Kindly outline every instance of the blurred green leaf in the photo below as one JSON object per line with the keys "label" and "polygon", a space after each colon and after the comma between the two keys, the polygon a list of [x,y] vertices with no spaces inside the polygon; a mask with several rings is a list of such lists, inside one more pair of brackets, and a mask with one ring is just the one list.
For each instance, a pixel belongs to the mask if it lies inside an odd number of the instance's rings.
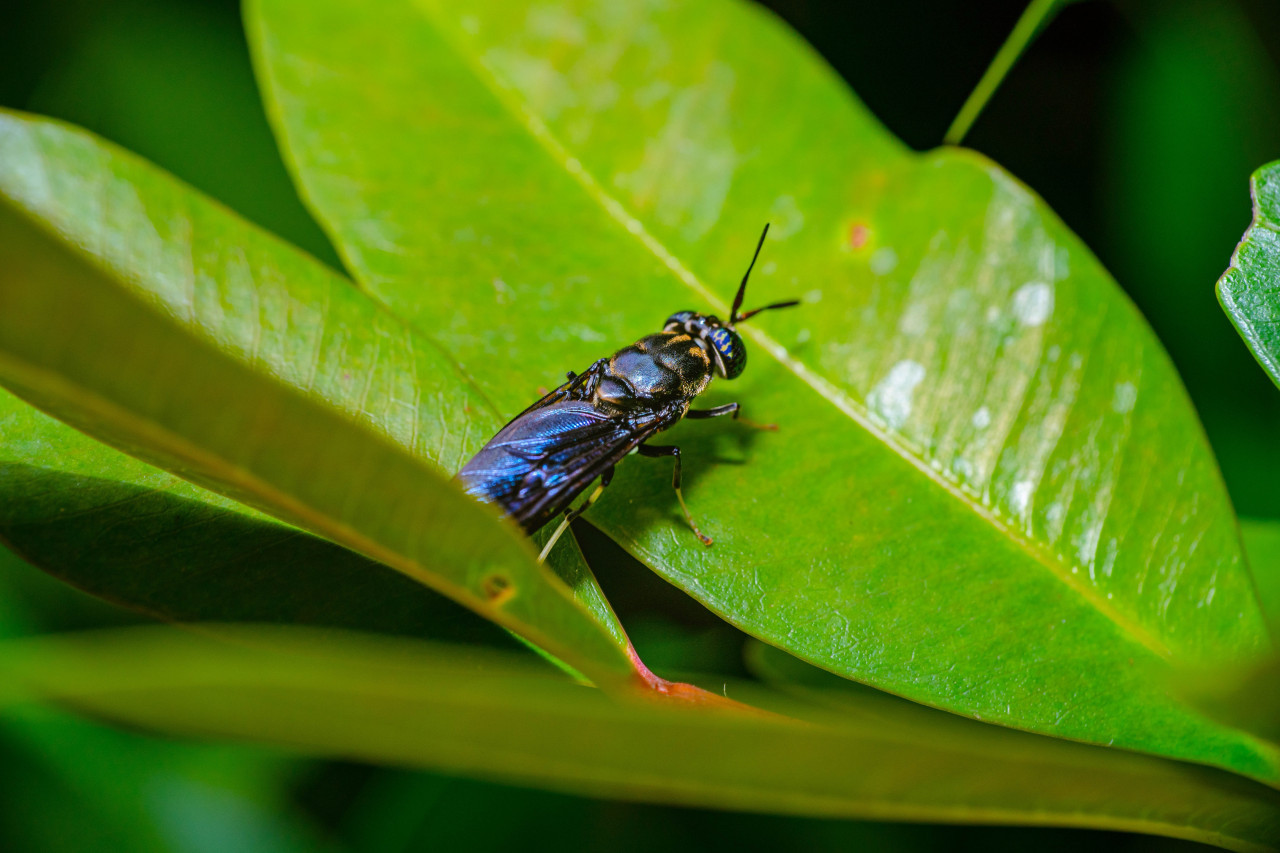
{"label": "blurred green leaf", "polygon": [[1189,671],[1183,674],[1176,687],[1207,713],[1229,725],[1254,733],[1272,743],[1280,743],[1280,657],[1273,656],[1254,666],[1208,671]]}
{"label": "blurred green leaf", "polygon": [[[841,681],[836,676],[806,664],[775,648],[756,642],[748,647],[746,658],[750,671],[767,684],[794,697],[840,713],[864,726],[876,727],[885,732],[908,732],[921,729],[931,730],[940,737],[965,736],[969,723],[954,717],[947,719],[936,712],[860,685]],[[1173,686],[1216,718],[1274,740],[1280,727],[1280,678],[1280,672],[1273,660],[1264,664],[1231,672],[1183,671]]]}
{"label": "blurred green leaf", "polygon": [[1231,266],[1218,281],[1217,292],[1221,305],[1256,359],[1275,383],[1280,387],[1280,160],[1257,170],[1251,177],[1250,188],[1253,204],[1253,221],[1232,256]]}
{"label": "blurred green leaf", "polygon": [[30,632],[30,624],[32,616],[17,598],[9,580],[9,575],[23,565],[22,561],[7,548],[0,547],[0,638],[8,638],[23,635]]}
{"label": "blurred green leaf", "polygon": [[1166,695],[1167,664],[1242,658],[1269,645],[1238,542],[1232,510],[1193,410],[1161,345],[1090,253],[1027,189],[975,153],[953,149],[916,156],[894,140],[801,41],[756,7],[730,2],[661,5],[607,2],[473,3],[256,0],[246,16],[271,115],[305,197],[361,284],[412,323],[441,340],[507,414],[523,409],[535,388],[653,330],[674,309],[725,310],[765,218],[774,222],[748,305],[803,295],[806,305],[749,323],[753,365],[730,391],[715,383],[708,404],[742,400],[749,417],[781,423],[779,435],[757,435],[730,423],[681,425],[672,437],[684,449],[687,500],[717,545],[703,549],[683,526],[664,465],[627,463],[589,518],[636,556],[742,629],[825,668],[923,702],[1006,725],[1211,763],[1276,782],[1276,750],[1211,723]]}
{"label": "blurred green leaf", "polygon": [[1280,635],[1280,521],[1241,519],[1241,527],[1252,574],[1264,612],[1267,616],[1273,635]]}
{"label": "blurred green leaf", "polygon": [[[0,337],[0,376],[11,389],[83,430],[187,478],[260,507],[383,562],[520,634],[592,676],[621,677],[632,671],[624,648],[537,562],[525,537],[467,497],[437,466],[455,467],[497,424],[488,404],[432,344],[414,336],[365,296],[302,254],[252,227],[155,169],[87,135],[49,122],[0,114]],[[65,500],[65,483],[43,505],[38,492],[29,496],[37,520]]]}
{"label": "blurred green leaf", "polygon": [[288,804],[283,790],[297,759],[246,748],[156,740],[135,732],[123,732],[38,708],[9,708],[0,727],[0,780],[6,791],[5,813],[23,815],[23,821],[5,821],[5,847],[26,853],[97,850],[209,853],[232,850],[248,853],[286,853],[333,850]]}
{"label": "blurred green leaf", "polygon": [[1105,827],[1191,838],[1239,849],[1265,849],[1280,835],[1280,801],[1275,791],[1218,771],[1019,733],[943,716],[943,729],[913,724],[889,728],[798,706],[787,708],[813,720],[747,719],[646,705],[622,705],[497,654],[479,663],[462,665],[450,650],[383,638],[318,636],[302,630],[242,631],[237,645],[215,644],[194,636],[157,628],[11,641],[0,647],[0,702],[35,694],[123,722],[180,734],[270,741],[304,752],[543,784],[596,796],[769,812],[887,819]]}

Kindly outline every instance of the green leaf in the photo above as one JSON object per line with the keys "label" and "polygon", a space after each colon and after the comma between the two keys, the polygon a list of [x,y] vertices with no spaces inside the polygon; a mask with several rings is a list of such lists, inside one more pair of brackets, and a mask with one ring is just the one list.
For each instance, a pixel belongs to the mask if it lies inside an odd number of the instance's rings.
{"label": "green leaf", "polygon": [[402,574],[186,482],[95,441],[0,390],[0,534],[1,538],[27,561],[80,588],[111,601],[170,621],[274,622],[328,626],[453,641],[504,645],[511,643],[506,633]]}
{"label": "green leaf", "polygon": [[202,485],[261,508],[395,568],[534,642],[592,677],[620,678],[632,672],[625,650],[534,557],[530,544],[515,528],[466,496],[433,462],[451,466],[475,449],[498,422],[487,404],[447,358],[337,276],[144,163],[88,136],[50,122],[0,114],[0,380],[21,396],[95,436]]}
{"label": "green leaf", "polygon": [[1,701],[15,702],[24,692],[56,700],[121,722],[184,735],[227,737],[282,744],[307,753],[445,770],[607,797],[766,812],[880,819],[1083,826],[1164,834],[1244,849],[1266,849],[1280,836],[1280,802],[1275,791],[1217,771],[989,727],[919,708],[920,718],[894,727],[771,699],[811,722],[801,723],[776,717],[747,719],[647,705],[621,705],[499,655],[462,665],[449,649],[363,637],[316,637],[298,629],[260,634],[246,630],[233,646],[155,628],[7,642],[0,647]]}
{"label": "green leaf", "polygon": [[1254,214],[1252,222],[1232,256],[1231,265],[1217,283],[1218,298],[1224,310],[1259,363],[1275,383],[1280,387],[1280,160],[1254,171],[1250,183]]}
{"label": "green leaf", "polygon": [[1241,528],[1250,566],[1260,601],[1274,635],[1280,635],[1280,521],[1253,519],[1241,519]]}
{"label": "green leaf", "polygon": [[915,155],[894,140],[801,41],[748,3],[655,4],[604,2],[476,3],[255,0],[246,16],[271,115],[306,199],[361,284],[462,361],[503,413],[519,412],[536,388],[654,330],[675,309],[726,310],[764,219],[774,223],[747,303],[803,296],[805,305],[748,323],[752,365],[732,387],[714,382],[705,405],[741,400],[749,417],[780,423],[778,435],[758,435],[728,421],[680,425],[671,437],[684,450],[687,501],[716,546],[703,549],[684,526],[663,464],[627,463],[588,518],[648,565],[742,629],[822,667],[928,704],[1010,726],[1210,763],[1276,782],[1280,777],[1275,749],[1216,725],[1166,694],[1169,664],[1244,658],[1269,644],[1240,550],[1231,507],[1189,400],[1159,342],[1093,256],[1034,195],[980,155],[957,149]]}

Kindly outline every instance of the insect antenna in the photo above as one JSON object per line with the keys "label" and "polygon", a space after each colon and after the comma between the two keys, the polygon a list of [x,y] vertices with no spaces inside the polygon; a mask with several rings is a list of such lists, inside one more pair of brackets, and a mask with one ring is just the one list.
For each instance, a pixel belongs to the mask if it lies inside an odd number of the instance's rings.
{"label": "insect antenna", "polygon": [[764,311],[795,306],[799,304],[799,300],[791,300],[772,304],[751,310],[744,313],[739,313],[744,297],[749,277],[757,260],[769,230],[769,225],[767,222],[763,230],[751,261],[733,301],[729,324],[730,329],[736,324]]}
{"label": "insect antenna", "polygon": [[775,303],[748,311],[744,313],[737,318],[736,322],[740,323],[761,312],[769,310],[793,307],[800,304],[800,300],[790,300],[776,303]]}
{"label": "insect antenna", "polygon": [[752,259],[737,291],[732,306],[729,323],[730,327],[739,320],[739,313],[744,297],[747,284],[751,273],[758,258],[769,229],[769,223],[766,223],[760,237]]}

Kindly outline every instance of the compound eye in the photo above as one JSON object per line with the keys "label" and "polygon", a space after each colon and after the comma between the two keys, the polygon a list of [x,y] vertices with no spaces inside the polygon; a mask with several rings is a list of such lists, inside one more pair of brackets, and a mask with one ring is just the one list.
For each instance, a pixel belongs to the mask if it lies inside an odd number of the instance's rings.
{"label": "compound eye", "polygon": [[747,358],[746,350],[742,338],[733,330],[723,327],[719,327],[711,331],[707,337],[717,353],[717,370],[725,379],[733,379],[738,377],[744,370]]}
{"label": "compound eye", "polygon": [[684,324],[691,318],[695,316],[695,312],[689,311],[682,311],[674,314],[669,317],[664,325],[664,331],[673,331],[683,329]]}

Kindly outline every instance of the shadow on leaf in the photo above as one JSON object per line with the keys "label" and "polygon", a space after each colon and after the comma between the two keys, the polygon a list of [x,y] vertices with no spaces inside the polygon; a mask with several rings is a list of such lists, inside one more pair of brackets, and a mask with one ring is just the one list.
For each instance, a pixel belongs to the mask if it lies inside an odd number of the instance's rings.
{"label": "shadow on leaf", "polygon": [[53,576],[108,601],[169,621],[283,623],[366,631],[419,638],[512,647],[517,645],[505,632],[418,583],[372,560],[276,521],[113,480],[81,476],[24,464],[0,464],[0,538],[20,556]]}

